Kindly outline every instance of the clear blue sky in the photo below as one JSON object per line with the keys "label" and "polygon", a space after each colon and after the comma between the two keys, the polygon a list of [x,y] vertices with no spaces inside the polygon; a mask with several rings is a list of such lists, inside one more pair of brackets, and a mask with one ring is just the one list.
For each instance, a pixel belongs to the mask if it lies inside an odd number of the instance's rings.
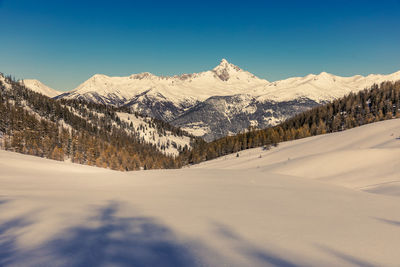
{"label": "clear blue sky", "polygon": [[35,78],[58,90],[71,90],[96,73],[122,76],[145,71],[160,75],[168,75],[203,71],[213,68],[223,58],[261,77],[271,81],[325,71],[339,75],[347,76],[356,74],[389,73],[400,70],[400,0],[362,1],[340,0],[300,1],[221,1],[195,0],[177,1],[79,0],[0,0],[0,72],[13,75],[17,78]]}

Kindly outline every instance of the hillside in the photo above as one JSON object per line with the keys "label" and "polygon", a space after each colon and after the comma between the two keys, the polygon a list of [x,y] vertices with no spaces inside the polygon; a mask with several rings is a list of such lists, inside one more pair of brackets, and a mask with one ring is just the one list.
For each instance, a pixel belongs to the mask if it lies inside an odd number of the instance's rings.
{"label": "hillside", "polygon": [[180,166],[180,161],[176,160],[178,154],[190,150],[193,137],[183,131],[164,122],[155,119],[144,117],[136,113],[131,113],[130,110],[122,109],[91,103],[79,100],[67,100],[57,101],[28,89],[22,84],[0,75],[0,147],[7,150],[59,160],[69,160],[79,163],[121,170],[130,170],[158,168],[175,168]]}
{"label": "hillside", "polygon": [[50,262],[59,266],[243,266],[396,266],[399,261],[400,234],[399,230],[400,214],[398,166],[400,122],[396,119],[371,124],[341,132],[321,135],[283,143],[267,152],[259,148],[241,152],[239,157],[232,155],[180,170],[161,170],[125,173],[38,158],[0,150],[0,249],[0,266],[40,266]]}

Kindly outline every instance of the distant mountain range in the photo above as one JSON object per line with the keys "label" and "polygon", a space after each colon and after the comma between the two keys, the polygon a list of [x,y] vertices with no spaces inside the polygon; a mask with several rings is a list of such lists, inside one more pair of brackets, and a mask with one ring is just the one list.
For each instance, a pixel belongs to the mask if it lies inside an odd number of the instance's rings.
{"label": "distant mountain range", "polygon": [[351,92],[357,92],[377,83],[400,80],[400,71],[387,75],[377,75],[342,77],[323,72],[317,75],[311,74],[304,77],[298,77],[272,82],[257,77],[249,72],[245,71],[223,59],[218,66],[209,71],[197,73],[172,76],[157,76],[147,72],[124,77],[111,77],[99,74],[95,75],[71,91],[63,93],[58,92],[44,85],[36,80],[23,80],[25,86],[33,90],[58,99],[83,99],[88,101],[121,107],[126,106],[137,112],[166,121],[208,141],[246,130],[250,126],[263,128],[275,125],[296,114],[315,106],[341,97]]}

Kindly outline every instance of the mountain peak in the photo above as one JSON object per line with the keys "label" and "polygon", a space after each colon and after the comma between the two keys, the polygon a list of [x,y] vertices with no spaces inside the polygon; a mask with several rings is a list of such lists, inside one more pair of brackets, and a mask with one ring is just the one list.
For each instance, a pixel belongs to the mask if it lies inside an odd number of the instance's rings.
{"label": "mountain peak", "polygon": [[24,80],[20,80],[19,83],[22,84],[29,89],[38,93],[40,93],[49,97],[54,97],[62,93],[58,91],[49,87],[41,82],[41,81],[34,79],[22,79]]}
{"label": "mountain peak", "polygon": [[220,64],[213,69],[213,71],[221,80],[226,81],[231,77],[231,75],[240,71],[242,70],[237,66],[230,63],[224,58],[220,61]]}
{"label": "mountain peak", "polygon": [[220,62],[220,65],[225,64],[231,64],[224,58],[222,58]]}
{"label": "mountain peak", "polygon": [[224,58],[220,61],[219,65],[214,68],[215,71],[215,69],[226,68],[224,69],[229,68],[233,68],[237,70],[239,70],[241,69],[237,66],[229,62]]}

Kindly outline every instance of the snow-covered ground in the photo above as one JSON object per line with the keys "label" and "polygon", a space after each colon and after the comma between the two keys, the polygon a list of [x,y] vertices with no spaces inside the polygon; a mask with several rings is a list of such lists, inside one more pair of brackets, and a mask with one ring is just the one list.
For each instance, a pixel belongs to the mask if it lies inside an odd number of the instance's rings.
{"label": "snow-covered ground", "polygon": [[[191,168],[224,169],[257,169],[261,172],[273,173],[318,180],[354,189],[368,190],[385,194],[392,194],[400,196],[400,119],[375,123],[359,127],[346,131],[323,135],[282,143],[276,148],[265,150],[261,148],[251,149],[239,152],[239,158],[234,154],[223,157],[194,166]],[[385,191],[386,187],[398,190],[392,191]]]}
{"label": "snow-covered ground", "polygon": [[398,266],[400,259],[400,196],[398,158],[400,154],[400,120],[392,120],[356,128],[348,131],[284,143],[268,151],[256,149],[241,152],[239,157],[233,155],[180,170],[143,171],[124,173],[69,163],[52,161],[0,150],[0,266],[245,266]]}

